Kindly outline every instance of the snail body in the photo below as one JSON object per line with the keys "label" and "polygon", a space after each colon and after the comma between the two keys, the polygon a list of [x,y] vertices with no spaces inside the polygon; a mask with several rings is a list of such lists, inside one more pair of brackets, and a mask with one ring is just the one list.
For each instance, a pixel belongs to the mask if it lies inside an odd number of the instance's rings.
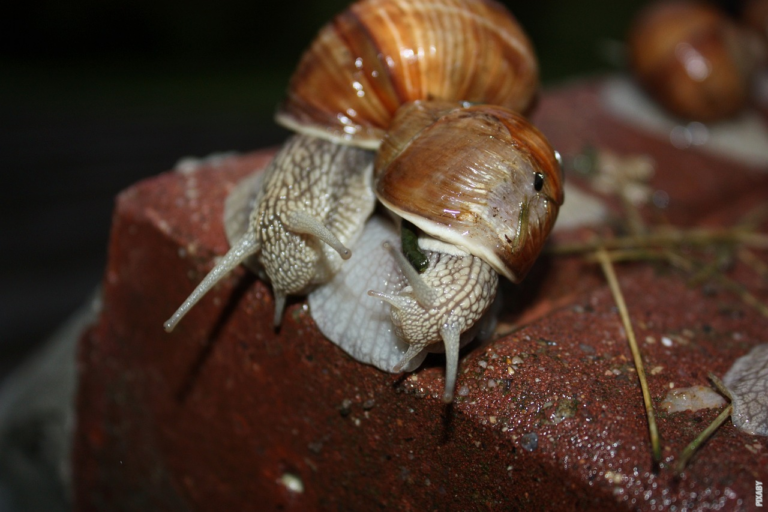
{"label": "snail body", "polygon": [[760,61],[763,50],[757,37],[736,24],[715,8],[706,4],[683,0],[651,4],[638,16],[630,30],[628,41],[631,68],[641,85],[670,112],[685,119],[709,122],[732,116],[746,105],[750,90],[752,77]]}
{"label": "snail body", "polygon": [[[331,278],[339,266],[338,255],[345,259],[351,253],[345,244],[353,243],[373,208],[372,196],[362,192],[353,174],[367,172],[363,149],[376,149],[401,105],[411,100],[436,98],[499,104],[522,110],[529,106],[538,88],[538,68],[532,46],[511,13],[491,0],[360,0],[325,26],[304,54],[290,82],[287,97],[277,113],[276,121],[300,134],[281,149],[262,180],[247,180],[256,189],[248,193],[236,192],[237,197],[248,197],[253,214],[226,215],[242,224],[227,231],[239,234],[229,239],[233,247],[165,324],[168,332],[214,284],[240,263],[246,262],[272,282],[275,299],[275,324],[279,326],[286,295],[302,295]],[[337,202],[349,204],[355,218],[346,217],[335,226],[328,216]],[[318,174],[334,170],[348,179],[318,179]],[[348,157],[328,165],[329,155],[342,150]],[[307,156],[317,152],[325,156]],[[302,167],[305,159],[311,167]]]}
{"label": "snail body", "polygon": [[231,246],[230,250],[216,265],[166,323],[165,328],[170,332],[181,319],[218,281],[241,263],[264,275],[272,284],[275,301],[275,326],[280,325],[287,295],[306,294],[315,286],[329,280],[351,253],[348,248],[361,234],[365,221],[373,210],[375,199],[371,191],[371,153],[362,149],[340,145],[311,136],[295,135],[286,142],[260,178],[247,180],[234,190],[227,202],[225,210],[225,225]]}
{"label": "snail body", "polygon": [[416,370],[429,352],[446,352],[446,381],[443,399],[448,403],[452,400],[457,373],[459,348],[476,337],[483,337],[495,320],[489,312],[497,292],[498,274],[484,261],[456,247],[422,235],[418,243],[430,262],[427,269],[422,275],[414,274],[414,270],[394,248],[400,238],[393,222],[381,216],[376,215],[370,219],[351,259],[329,283],[309,294],[310,311],[322,333],[357,360],[391,373]]}
{"label": "snail body", "polygon": [[423,236],[419,241],[419,247],[424,253],[428,261],[426,271],[422,274],[417,273],[400,253],[388,246],[407,282],[407,286],[395,294],[371,290],[367,293],[391,305],[391,319],[396,335],[410,345],[403,357],[393,368],[393,372],[399,372],[431,345],[440,344],[444,347],[446,355],[446,380],[443,400],[447,403],[452,402],[458,367],[458,357],[462,334],[471,331],[478,321],[483,317],[495,298],[498,282],[498,275],[488,263],[453,245]]}
{"label": "snail body", "polygon": [[[396,351],[397,363],[394,357],[380,358],[381,343],[392,344],[386,339],[363,340],[358,325],[365,325],[372,337],[379,336],[382,328],[369,329],[368,324],[381,314],[371,314],[371,306],[354,307],[368,281],[350,282],[347,276],[364,274],[354,267],[368,264],[372,259],[351,260],[328,286],[355,289],[348,300],[342,293],[334,297],[318,290],[324,300],[310,299],[312,314],[324,334],[357,358],[391,372],[408,369],[428,351],[442,345],[447,357],[445,401],[452,401],[462,335],[466,339],[494,301],[499,273],[516,282],[524,277],[541,250],[563,201],[562,178],[557,156],[542,134],[520,115],[498,106],[460,104],[447,102],[414,102],[401,108],[383,142],[375,163],[375,194],[396,220],[405,219],[422,230],[418,242],[429,263],[421,276],[394,246],[391,236],[387,239],[390,255],[389,264],[375,263],[369,269],[386,289],[370,288],[367,293],[389,305],[392,332],[408,349]],[[341,332],[333,326],[338,312],[346,308],[335,301],[347,300],[360,317],[344,317]],[[363,243],[371,243],[364,234],[356,250],[364,250]],[[355,333],[351,340],[346,333]]]}

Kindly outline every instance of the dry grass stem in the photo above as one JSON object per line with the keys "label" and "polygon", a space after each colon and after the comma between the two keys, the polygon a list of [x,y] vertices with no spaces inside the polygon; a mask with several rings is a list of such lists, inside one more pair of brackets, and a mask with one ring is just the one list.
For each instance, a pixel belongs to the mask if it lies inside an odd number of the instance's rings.
{"label": "dry grass stem", "polygon": [[737,229],[719,229],[715,230],[701,229],[695,229],[683,231],[677,230],[662,230],[658,229],[648,234],[606,239],[600,239],[588,242],[554,244],[547,249],[547,253],[556,255],[577,254],[595,251],[602,247],[608,250],[623,249],[658,248],[676,248],[682,246],[702,246],[722,244],[738,244],[749,247],[761,249],[768,249],[768,235]]}
{"label": "dry grass stem", "polygon": [[739,249],[737,255],[738,259],[749,266],[754,271],[764,280],[768,280],[768,266],[756,256],[753,252],[746,248],[743,247]]}
{"label": "dry grass stem", "polygon": [[[683,451],[675,467],[675,475],[680,475],[685,469],[689,461],[722,424],[729,418],[732,412],[732,405],[729,404],[708,427],[697,436]],[[731,401],[731,396],[730,392],[716,375],[710,372],[708,377],[718,391]]]}
{"label": "dry grass stem", "polygon": [[601,265],[618,308],[619,312],[629,343],[640,383],[647,416],[651,441],[654,466],[658,467],[661,460],[661,447],[654,412],[641,355],[636,340],[626,304],[615,274],[613,266],[607,252],[602,248],[597,251],[596,256]]}
{"label": "dry grass stem", "polygon": [[[761,204],[742,217],[734,227],[715,229],[679,229],[669,226],[646,227],[639,209],[631,199],[630,191],[629,162],[587,147],[583,153],[589,164],[588,169],[593,185],[597,184],[601,172],[606,175],[613,170],[613,194],[620,199],[623,212],[622,230],[630,235],[606,239],[597,237],[587,242],[564,243],[554,244],[546,248],[545,252],[552,255],[582,255],[586,261],[600,263],[618,309],[626,333],[640,383],[649,426],[654,469],[658,470],[661,459],[660,439],[642,360],[624,298],[614,271],[613,262],[662,261],[687,274],[689,286],[697,286],[709,281],[715,281],[722,287],[736,294],[742,302],[758,310],[763,316],[768,317],[768,307],[748,291],[745,286],[727,277],[724,273],[737,259],[749,267],[763,280],[768,280],[768,266],[749,249],[768,249],[768,235],[756,231],[768,220],[768,203]],[[674,468],[676,477],[684,471],[689,461],[714,433],[731,415],[734,406],[728,405],[683,451]],[[709,378],[720,393],[731,399],[730,393],[717,376],[710,373]],[[602,168],[601,158],[613,158]]]}
{"label": "dry grass stem", "polygon": [[721,274],[714,276],[720,285],[736,294],[744,303],[756,309],[764,317],[768,318],[768,307],[751,293],[741,284]]}
{"label": "dry grass stem", "polygon": [[[669,259],[668,255],[662,251],[651,249],[628,249],[626,250],[622,250],[606,251],[609,259],[614,263],[632,261],[655,261],[657,260],[668,261]],[[596,253],[584,255],[585,260],[592,263],[598,263],[599,259]]]}
{"label": "dry grass stem", "polygon": [[739,227],[742,228],[751,230],[756,229],[768,219],[768,202],[762,203],[752,209],[743,216],[738,223]]}
{"label": "dry grass stem", "polygon": [[620,197],[625,216],[626,224],[629,232],[634,236],[641,236],[647,232],[646,227],[639,209],[637,207],[632,201],[628,195],[627,190],[627,184],[625,180],[622,180],[619,197]]}
{"label": "dry grass stem", "polygon": [[[665,260],[674,267],[694,275],[688,279],[688,286],[697,286],[710,279],[714,279],[722,286],[737,295],[741,301],[757,310],[762,315],[768,318],[768,306],[762,302],[739,283],[722,274],[720,268],[723,262],[720,258],[713,262],[703,265],[698,264],[693,260],[671,249],[637,248],[639,249],[621,249],[604,252],[609,261],[615,262]],[[600,262],[599,251],[592,254],[585,255],[585,260],[591,262]],[[730,253],[726,256],[730,257]]]}
{"label": "dry grass stem", "polygon": [[700,285],[716,276],[717,275],[722,273],[722,269],[731,266],[733,262],[733,252],[732,248],[729,247],[725,248],[720,248],[715,258],[711,261],[700,265],[697,271],[688,279],[688,285],[693,287]]}
{"label": "dry grass stem", "polygon": [[732,410],[732,405],[729,404],[708,427],[697,436],[683,451],[675,467],[675,474],[678,475],[684,471],[688,463],[693,456],[699,449],[725,421],[730,417]]}
{"label": "dry grass stem", "polygon": [[[768,307],[756,297],[752,294],[742,285],[719,272],[715,272],[707,276],[717,281],[723,287],[736,294],[742,302],[756,309],[763,316],[768,317]],[[667,255],[670,263],[677,268],[692,273],[695,269],[695,263],[690,259],[675,252],[669,251]]]}
{"label": "dry grass stem", "polygon": [[710,372],[709,371],[708,377],[713,384],[720,393],[724,396],[731,400],[731,394],[724,384],[717,376]]}

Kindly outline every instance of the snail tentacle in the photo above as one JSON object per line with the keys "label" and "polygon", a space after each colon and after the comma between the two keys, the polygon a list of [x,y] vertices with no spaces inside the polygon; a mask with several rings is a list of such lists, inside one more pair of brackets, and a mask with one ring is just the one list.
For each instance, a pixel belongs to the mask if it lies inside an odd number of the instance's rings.
{"label": "snail tentacle", "polygon": [[413,358],[420,354],[424,350],[424,346],[419,344],[413,344],[409,346],[407,351],[401,360],[393,367],[392,371],[396,373],[402,372],[403,370]]}
{"label": "snail tentacle", "polygon": [[275,305],[274,320],[274,325],[275,329],[279,328],[281,325],[282,318],[286,303],[287,299],[287,295],[279,290],[277,289],[273,289],[274,301]]}
{"label": "snail tentacle", "polygon": [[369,290],[367,293],[369,296],[378,298],[383,301],[398,309],[401,309],[407,306],[408,302],[408,299],[400,296],[374,290]]}
{"label": "snail tentacle", "polygon": [[443,403],[452,403],[457,376],[458,366],[458,360],[460,344],[460,337],[461,331],[459,325],[451,318],[443,324],[440,330],[440,334],[444,343],[446,356],[445,385],[443,397]]}
{"label": "snail tentacle", "polygon": [[528,239],[528,235],[530,234],[529,217],[530,210],[529,208],[529,200],[525,200],[521,202],[518,220],[517,233],[513,246],[513,252],[518,252],[521,248],[525,246]]}
{"label": "snail tentacle", "polygon": [[236,243],[206,276],[184,302],[164,325],[166,332],[171,332],[178,323],[197,302],[221,280],[226,275],[251,256],[259,252],[261,244],[253,232],[248,232]]}
{"label": "snail tentacle", "polygon": [[283,215],[281,220],[287,229],[295,233],[311,235],[321,240],[338,252],[342,259],[348,260],[351,256],[351,252],[338,238],[335,234],[310,214],[302,210],[294,210]]}
{"label": "snail tentacle", "polygon": [[437,300],[437,292],[427,284],[427,283],[413,267],[404,255],[387,242],[383,246],[391,253],[399,268],[411,287],[414,299],[426,310],[431,309],[435,304]]}

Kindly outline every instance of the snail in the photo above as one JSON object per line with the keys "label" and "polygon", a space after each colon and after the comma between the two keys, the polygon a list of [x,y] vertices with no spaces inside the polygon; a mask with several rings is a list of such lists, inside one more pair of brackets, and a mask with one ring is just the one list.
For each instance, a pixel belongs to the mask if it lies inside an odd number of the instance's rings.
{"label": "snail", "polygon": [[170,332],[190,309],[226,274],[243,262],[272,283],[275,300],[274,325],[279,326],[287,295],[303,295],[332,278],[349,254],[373,208],[375,199],[369,185],[371,150],[376,150],[400,105],[413,100],[434,98],[490,103],[521,110],[529,106],[538,88],[538,68],[532,46],[512,15],[500,5],[490,0],[364,0],[357,2],[324,27],[303,56],[289,84],[287,96],[276,116],[277,122],[297,133],[286,143],[265,172],[263,179],[249,179],[232,192],[225,215],[231,248],[164,325]]}
{"label": "snail", "polygon": [[707,122],[720,120],[734,115],[746,105],[749,96],[752,78],[764,51],[757,36],[736,24],[715,8],[706,4],[683,0],[652,4],[640,13],[633,23],[628,38],[631,69],[641,85],[661,104],[672,113],[685,119]]}
{"label": "snail", "polygon": [[275,303],[274,325],[280,325],[287,294],[306,294],[312,287],[327,281],[352,254],[346,246],[352,244],[362,231],[364,223],[374,206],[374,198],[370,188],[370,153],[364,150],[298,134],[290,138],[276,155],[264,173],[242,183],[229,195],[225,208],[225,227],[232,247],[164,325],[169,333],[189,310],[223,277],[243,262],[272,283]]}
{"label": "snail", "polygon": [[[279,152],[262,178],[254,175],[238,186],[227,200],[224,218],[232,248],[166,324],[168,330],[224,275],[243,261],[272,281],[276,303],[275,324],[279,324],[286,295],[310,293],[310,311],[324,335],[343,348],[351,333],[337,330],[349,312],[356,323],[379,322],[378,353],[385,351],[398,357],[379,366],[389,371],[413,370],[423,359],[423,352],[443,346],[447,354],[445,401],[453,399],[460,344],[486,325],[500,274],[515,281],[523,278],[538,254],[562,202],[562,184],[555,153],[540,133],[516,113],[529,107],[538,86],[537,64],[530,44],[510,13],[490,0],[364,0],[353,5],[323,29],[300,61],[276,120],[297,133]],[[396,227],[382,228],[378,219],[365,224],[372,210],[371,153],[378,146],[376,196],[392,213],[395,223],[411,222],[417,231],[410,252],[420,253],[425,263],[423,276],[413,269],[391,239],[386,250],[381,242],[396,233]],[[376,276],[364,300],[350,300],[337,283],[351,274]],[[449,200],[438,212],[418,211],[411,202],[430,203],[438,193]],[[404,188],[424,195],[407,199],[402,193]],[[347,244],[362,256],[344,262],[351,254]],[[443,186],[443,191],[429,191],[430,184]],[[370,352],[361,351],[363,360],[370,363]],[[328,295],[332,297],[319,303],[312,298]]]}
{"label": "snail", "polygon": [[741,19],[744,24],[752,29],[759,34],[764,42],[768,43],[768,0],[747,0],[744,5],[741,15]]}
{"label": "snail", "polygon": [[361,233],[366,219],[374,209],[374,198],[370,188],[370,153],[364,150],[302,135],[295,135],[286,142],[265,171],[254,179],[244,181],[229,195],[225,208],[225,225],[231,248],[164,325],[169,333],[191,308],[224,276],[243,263],[271,282],[275,300],[274,326],[280,326],[287,295],[306,294],[314,286],[327,282],[352,253],[348,248]]}
{"label": "snail", "polygon": [[[393,246],[397,238],[395,229],[378,226],[379,236],[364,234],[356,248],[364,257],[350,260],[326,287],[310,294],[310,310],[321,331],[355,358],[391,372],[413,369],[421,363],[427,351],[440,347],[446,352],[446,380],[443,401],[452,402],[458,364],[458,354],[462,341],[467,342],[493,302],[499,274],[517,283],[526,275],[541,250],[563,201],[562,175],[558,157],[544,136],[521,115],[499,106],[416,101],[401,107],[385,137],[375,163],[375,195],[397,221],[408,221],[422,232],[417,244],[429,262],[422,276]],[[365,293],[390,305],[389,318],[364,298]],[[388,321],[398,342],[393,342]],[[382,240],[387,243],[387,249],[380,249]]]}

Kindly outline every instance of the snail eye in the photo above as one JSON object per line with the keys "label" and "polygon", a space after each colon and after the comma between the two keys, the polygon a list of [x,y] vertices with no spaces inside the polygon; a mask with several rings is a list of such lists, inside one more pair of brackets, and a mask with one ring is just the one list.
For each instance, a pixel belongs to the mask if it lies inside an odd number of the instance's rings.
{"label": "snail eye", "polygon": [[534,187],[537,192],[541,191],[543,187],[544,183],[544,177],[543,173],[537,172],[534,176]]}

